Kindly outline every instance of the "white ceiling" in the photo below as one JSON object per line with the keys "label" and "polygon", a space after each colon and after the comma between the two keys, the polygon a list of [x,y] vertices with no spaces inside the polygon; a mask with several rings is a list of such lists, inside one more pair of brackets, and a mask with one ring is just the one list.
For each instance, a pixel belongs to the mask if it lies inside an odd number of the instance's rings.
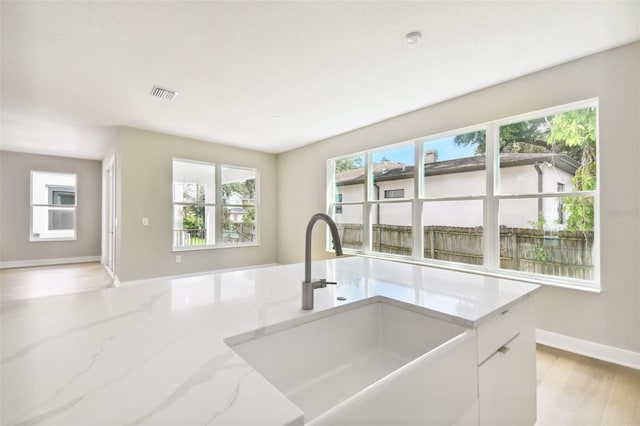
{"label": "white ceiling", "polygon": [[[119,125],[129,126],[276,153],[282,152],[576,58],[640,39],[640,0],[580,2],[534,1],[409,2],[381,1],[235,1],[96,2],[92,1],[46,2],[1,1],[2,66],[1,148],[9,150],[100,159]],[[173,103],[155,99],[148,95],[155,84],[180,91]],[[411,46],[404,41],[405,33],[418,30],[424,35],[420,43]]]}

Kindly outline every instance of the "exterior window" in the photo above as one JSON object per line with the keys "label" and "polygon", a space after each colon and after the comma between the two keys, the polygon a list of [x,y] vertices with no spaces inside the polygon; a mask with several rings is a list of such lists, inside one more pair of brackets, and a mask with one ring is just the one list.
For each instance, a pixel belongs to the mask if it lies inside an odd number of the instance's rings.
{"label": "exterior window", "polygon": [[[557,213],[557,223],[561,225],[565,224],[564,219],[564,205],[561,198],[560,200],[559,198],[556,209]],[[565,190],[565,186],[564,184],[559,182],[557,185],[557,192],[564,192]]]}
{"label": "exterior window", "polygon": [[225,247],[257,242],[257,170],[185,160],[173,159],[173,250],[186,250],[204,248]]}
{"label": "exterior window", "polygon": [[426,139],[422,144],[424,152],[424,169],[422,183],[422,222],[424,245],[421,257],[425,259],[475,265],[484,265],[484,196],[486,192],[486,162],[482,144],[476,143],[486,137],[486,129],[479,129],[472,132],[458,133]]}
{"label": "exterior window", "polygon": [[[501,269],[526,273],[590,281],[595,281],[595,266],[593,260],[594,228],[594,207],[597,183],[597,138],[595,105],[580,108],[532,115],[523,120],[506,120],[498,126],[499,156],[499,179],[495,207],[500,229],[499,248]],[[537,160],[534,164],[525,164],[524,157]]]}
{"label": "exterior window", "polygon": [[[342,205],[335,205],[334,208],[334,213],[337,214],[342,214]],[[342,195],[341,193],[337,193],[336,196],[336,203],[342,203]]]}
{"label": "exterior window", "polygon": [[77,174],[31,171],[31,226],[30,241],[43,241],[76,240]]}
{"label": "exterior window", "polygon": [[257,201],[256,185],[256,170],[229,166],[221,166],[221,186],[223,218],[223,229],[222,242],[235,244],[240,243],[254,243],[257,241],[256,226]]}
{"label": "exterior window", "polygon": [[363,208],[365,197],[365,160],[363,155],[355,155],[330,162],[329,175],[333,178],[330,202],[330,210],[334,211],[333,217],[339,230],[343,248],[363,251],[364,231],[364,212]]}
{"label": "exterior window", "polygon": [[398,198],[404,198],[404,189],[395,189],[391,190],[385,190],[384,193],[384,197],[385,199]]}
{"label": "exterior window", "polygon": [[[330,184],[334,191],[329,196],[334,205],[330,207],[346,241],[345,249],[354,253],[378,254],[384,257],[410,256],[414,260],[518,277],[536,277],[540,282],[577,287],[598,287],[597,228],[598,183],[597,172],[597,101],[588,101],[494,122],[461,131],[453,131],[347,157],[329,160]],[[347,206],[353,214],[345,215]]]}
{"label": "exterior window", "polygon": [[[414,173],[414,147],[411,143],[372,152],[370,156],[371,162],[371,170],[370,174],[373,187],[369,189],[367,198],[369,202],[371,214],[371,251],[376,252],[396,255],[411,256],[413,248],[413,230],[412,223],[413,219],[412,200],[414,196],[413,185],[410,181]],[[388,199],[381,197],[388,191],[403,192],[403,197]],[[398,187],[400,183],[404,184],[407,191]]]}

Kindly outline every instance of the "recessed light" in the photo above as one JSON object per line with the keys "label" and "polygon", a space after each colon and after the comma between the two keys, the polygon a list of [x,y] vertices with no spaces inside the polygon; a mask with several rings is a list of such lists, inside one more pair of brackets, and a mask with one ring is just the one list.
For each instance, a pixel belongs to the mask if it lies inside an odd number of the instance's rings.
{"label": "recessed light", "polygon": [[420,32],[416,31],[409,33],[405,35],[405,39],[408,44],[416,44],[421,39],[422,35]]}

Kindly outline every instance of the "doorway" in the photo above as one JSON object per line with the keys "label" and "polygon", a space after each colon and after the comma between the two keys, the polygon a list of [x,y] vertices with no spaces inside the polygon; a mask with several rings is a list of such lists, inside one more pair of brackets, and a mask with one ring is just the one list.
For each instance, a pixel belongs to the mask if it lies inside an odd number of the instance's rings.
{"label": "doorway", "polygon": [[103,175],[103,235],[102,242],[103,240],[102,262],[108,273],[115,279],[116,273],[116,228],[117,224],[116,211],[116,166],[115,155],[105,164]]}

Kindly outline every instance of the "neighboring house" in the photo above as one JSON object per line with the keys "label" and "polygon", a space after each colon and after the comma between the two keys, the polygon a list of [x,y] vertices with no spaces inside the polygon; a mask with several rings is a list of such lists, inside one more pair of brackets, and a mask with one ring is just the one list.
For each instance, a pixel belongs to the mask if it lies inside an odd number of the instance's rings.
{"label": "neighboring house", "polygon": [[[573,190],[572,179],[580,164],[565,154],[537,153],[506,153],[500,155],[500,194],[569,192]],[[426,198],[477,196],[485,195],[485,157],[481,155],[453,160],[437,161],[437,152],[426,152],[424,167],[424,189]],[[546,198],[541,200],[535,199],[505,200],[500,207],[500,224],[512,227],[531,227],[538,219],[541,212],[544,216],[546,229],[564,229],[567,217],[562,208],[561,200],[557,198]],[[483,225],[483,204],[481,200],[438,201],[428,201],[424,209],[424,225],[433,225],[471,227]],[[414,167],[392,162],[374,164],[374,190],[373,200],[413,199],[413,185]],[[364,168],[358,168],[335,174],[337,201],[345,203],[364,200]],[[411,225],[411,203],[382,203],[372,209],[372,224]],[[362,223],[362,205],[337,205],[334,213],[339,223]]]}
{"label": "neighboring house", "polygon": [[229,220],[234,223],[242,223],[244,220],[244,216],[246,213],[246,209],[240,206],[246,203],[245,202],[246,198],[237,192],[232,192],[225,200],[225,204],[230,205],[229,210]]}

